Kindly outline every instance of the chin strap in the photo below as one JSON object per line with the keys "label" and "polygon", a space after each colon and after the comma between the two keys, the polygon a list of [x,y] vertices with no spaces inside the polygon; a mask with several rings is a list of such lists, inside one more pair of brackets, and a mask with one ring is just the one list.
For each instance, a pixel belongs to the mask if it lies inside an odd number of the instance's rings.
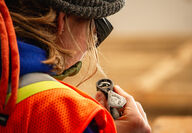
{"label": "chin strap", "polygon": [[[20,65],[19,60],[19,55],[16,38],[15,32],[11,17],[9,13],[9,11],[6,5],[4,0],[0,0],[0,30],[1,46],[1,50],[2,70],[0,85],[0,120],[2,120],[2,116],[7,115],[5,116],[9,116],[10,114],[14,109],[16,105],[17,93],[18,86],[19,80]],[[11,95],[6,105],[5,103],[7,95],[7,94],[9,79],[11,80]],[[9,78],[9,70],[10,72],[9,64],[11,64],[11,78]],[[3,125],[2,122],[3,121],[0,121],[0,124]],[[11,55],[11,57],[8,56]]]}
{"label": "chin strap", "polygon": [[82,66],[82,61],[78,61],[77,63],[72,66],[68,69],[64,71],[61,75],[53,76],[55,78],[59,80],[63,80],[65,78],[69,76],[73,76],[77,74],[80,70]]}

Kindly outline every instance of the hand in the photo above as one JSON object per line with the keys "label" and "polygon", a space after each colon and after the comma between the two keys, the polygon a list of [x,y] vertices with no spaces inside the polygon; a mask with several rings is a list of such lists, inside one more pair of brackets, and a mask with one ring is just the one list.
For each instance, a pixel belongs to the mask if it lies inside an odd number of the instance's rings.
{"label": "hand", "polygon": [[[133,97],[127,93],[122,89],[118,86],[115,86],[114,89],[115,92],[124,97],[127,101],[126,105],[124,106],[124,110],[122,116],[116,120],[115,121],[116,126],[117,130],[118,133],[151,133],[151,128],[148,122],[146,114],[143,109],[140,103],[135,101]],[[102,92],[98,91],[96,95],[96,100],[106,108],[107,108],[107,101],[105,96]]]}

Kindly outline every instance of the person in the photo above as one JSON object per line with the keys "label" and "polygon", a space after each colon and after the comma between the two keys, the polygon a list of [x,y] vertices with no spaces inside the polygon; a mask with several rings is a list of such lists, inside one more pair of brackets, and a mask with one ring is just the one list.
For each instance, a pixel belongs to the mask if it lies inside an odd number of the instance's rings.
{"label": "person", "polygon": [[124,97],[127,101],[122,116],[114,121],[109,112],[105,109],[107,101],[103,93],[98,92],[96,96],[96,100],[86,94],[78,89],[70,85],[59,80],[69,76],[75,75],[81,69],[81,60],[87,53],[91,53],[93,60],[97,60],[97,48],[100,44],[108,35],[111,31],[111,26],[106,17],[119,11],[124,6],[125,0],[45,0],[0,0],[0,25],[1,47],[1,61],[0,108],[0,133],[50,132],[76,132],[92,133],[101,132],[118,132],[123,133],[127,132],[134,133],[150,133],[151,131],[146,115],[141,105],[135,101],[133,97],[124,91],[118,86],[114,86],[114,91]]}

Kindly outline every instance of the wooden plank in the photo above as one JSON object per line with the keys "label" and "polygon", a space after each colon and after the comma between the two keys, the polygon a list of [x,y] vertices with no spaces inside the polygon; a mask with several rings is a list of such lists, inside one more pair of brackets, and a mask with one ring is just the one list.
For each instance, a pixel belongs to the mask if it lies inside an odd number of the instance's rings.
{"label": "wooden plank", "polygon": [[136,91],[132,90],[132,93],[129,89],[127,92],[134,96],[135,100],[140,102],[142,105],[145,111],[151,120],[158,116],[163,115],[192,115],[192,103],[191,105],[192,97],[192,91],[182,91],[184,92],[178,91],[171,91],[167,90],[163,91],[157,91],[149,93],[145,92]]}
{"label": "wooden plank", "polygon": [[159,117],[154,121],[152,125],[152,129],[153,133],[192,133],[192,125],[191,127],[192,121],[192,116],[184,116],[186,117],[180,116],[163,116]]}
{"label": "wooden plank", "polygon": [[138,85],[138,89],[145,89],[145,91],[152,91],[160,85],[166,80],[176,75],[176,74],[182,72],[185,67],[191,63],[192,55],[192,41],[190,41],[184,44],[180,47],[175,55],[176,56],[170,55],[169,55],[161,60],[148,72],[140,76],[136,81],[139,86]]}

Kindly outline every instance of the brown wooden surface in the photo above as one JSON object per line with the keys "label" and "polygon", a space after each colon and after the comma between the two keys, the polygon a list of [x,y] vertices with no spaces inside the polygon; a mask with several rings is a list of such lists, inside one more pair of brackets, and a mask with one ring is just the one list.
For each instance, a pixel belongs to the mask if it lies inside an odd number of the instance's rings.
{"label": "brown wooden surface", "polygon": [[180,116],[162,116],[160,117],[159,117],[154,121],[152,126],[153,132],[154,133],[192,133],[192,116],[184,116],[186,117]]}
{"label": "brown wooden surface", "polygon": [[[163,115],[177,115],[181,116],[192,115],[192,44],[191,37],[158,37],[156,38],[132,38],[134,39],[126,38],[110,38],[103,43],[99,48],[101,52],[99,53],[100,57],[101,65],[106,73],[108,78],[112,79],[114,83],[119,85],[125,90],[129,93],[134,96],[137,101],[141,102],[148,116],[149,120],[153,123],[156,118]],[[96,92],[95,83],[98,79],[105,77],[101,73],[97,72],[95,76],[80,86],[81,89],[89,94],[94,97]],[[83,74],[81,73],[75,77],[78,80],[74,80],[74,77],[70,80],[79,82]],[[171,121],[171,117],[167,124],[172,126]],[[86,66],[83,67],[86,72],[88,71]]]}

